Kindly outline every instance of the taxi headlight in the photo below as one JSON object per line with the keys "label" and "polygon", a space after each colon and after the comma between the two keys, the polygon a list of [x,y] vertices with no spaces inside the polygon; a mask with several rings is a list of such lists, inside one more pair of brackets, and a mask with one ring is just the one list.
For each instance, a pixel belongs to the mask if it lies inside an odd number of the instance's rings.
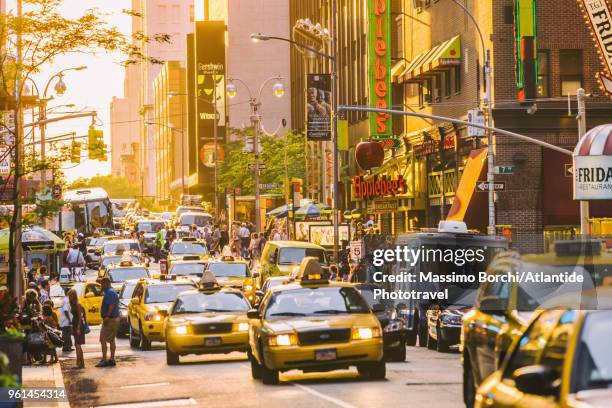
{"label": "taxi headlight", "polygon": [[282,334],[274,336],[270,336],[268,340],[268,344],[271,346],[287,346],[296,345],[297,343],[297,336],[294,334]]}
{"label": "taxi headlight", "polygon": [[368,327],[362,327],[358,328],[352,328],[352,340],[363,340],[375,338],[380,336],[380,330],[376,327],[372,328]]}
{"label": "taxi headlight", "polygon": [[175,329],[175,333],[179,335],[183,335],[187,334],[188,330],[188,328],[186,325],[182,325],[180,326],[176,326]]}
{"label": "taxi headlight", "polygon": [[249,323],[242,322],[244,323],[240,323],[234,324],[234,331],[243,332],[248,331],[249,329]]}

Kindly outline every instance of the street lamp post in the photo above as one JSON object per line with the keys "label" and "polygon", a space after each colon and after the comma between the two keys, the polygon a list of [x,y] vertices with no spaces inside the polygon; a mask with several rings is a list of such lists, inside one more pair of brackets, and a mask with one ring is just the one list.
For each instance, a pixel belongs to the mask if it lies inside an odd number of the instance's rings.
{"label": "street lamp post", "polygon": [[256,232],[261,233],[261,221],[260,184],[259,141],[259,132],[261,124],[261,115],[258,110],[261,106],[261,98],[263,90],[267,84],[276,79],[273,89],[275,96],[281,98],[284,94],[284,86],[282,83],[282,76],[278,75],[269,78],[263,82],[260,86],[258,94],[256,98],[247,84],[239,78],[228,78],[227,92],[228,98],[234,98],[237,94],[237,87],[233,82],[239,82],[246,88],[249,95],[249,100],[251,111],[250,118],[254,133],[253,142],[255,164],[255,202],[256,224]]}

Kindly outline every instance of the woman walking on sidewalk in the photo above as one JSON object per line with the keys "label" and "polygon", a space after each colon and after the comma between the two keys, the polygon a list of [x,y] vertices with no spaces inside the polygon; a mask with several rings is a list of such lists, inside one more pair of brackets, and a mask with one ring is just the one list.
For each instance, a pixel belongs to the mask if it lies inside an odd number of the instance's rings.
{"label": "woman walking on sidewalk", "polygon": [[85,320],[85,313],[83,308],[78,301],[78,297],[76,291],[73,289],[69,289],[68,296],[70,304],[72,317],[72,330],[77,357],[77,368],[85,368],[83,352],[81,345],[85,344],[85,333],[86,329]]}

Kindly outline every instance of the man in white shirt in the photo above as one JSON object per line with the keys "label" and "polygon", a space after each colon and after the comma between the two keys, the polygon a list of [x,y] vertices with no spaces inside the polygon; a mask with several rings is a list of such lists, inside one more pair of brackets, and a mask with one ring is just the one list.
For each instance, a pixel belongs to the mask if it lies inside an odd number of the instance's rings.
{"label": "man in white shirt", "polygon": [[83,255],[79,249],[78,244],[74,244],[72,248],[69,251],[66,259],[68,264],[70,265],[72,277],[73,280],[76,280],[76,268],[79,267],[84,266],[85,263]]}
{"label": "man in white shirt", "polygon": [[241,245],[241,250],[240,250],[242,258],[246,258],[250,241],[250,231],[247,227],[245,223],[243,223],[238,231],[238,235],[240,239]]}
{"label": "man in white shirt", "polygon": [[59,322],[60,328],[62,332],[62,338],[64,343],[62,350],[66,352],[72,351],[72,328],[71,323],[72,319],[71,308],[68,296],[66,296],[63,301],[61,306],[59,310],[60,312]]}

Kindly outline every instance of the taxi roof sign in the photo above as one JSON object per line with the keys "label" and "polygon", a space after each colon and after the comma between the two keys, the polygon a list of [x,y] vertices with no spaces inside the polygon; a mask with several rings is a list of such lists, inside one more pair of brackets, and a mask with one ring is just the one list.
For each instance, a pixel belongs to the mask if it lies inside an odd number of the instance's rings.
{"label": "taxi roof sign", "polygon": [[159,275],[157,279],[164,281],[176,280],[177,279],[177,275],[171,274],[161,274],[163,275]]}
{"label": "taxi roof sign", "polygon": [[220,285],[219,285],[213,272],[209,270],[205,270],[199,282],[199,290],[204,291],[214,291],[220,289]]}
{"label": "taxi roof sign", "polygon": [[305,257],[302,261],[298,270],[297,271],[297,276],[294,276],[295,279],[300,281],[302,284],[325,283],[329,283],[328,279],[324,277],[324,274],[320,264],[318,258],[314,257]]}
{"label": "taxi roof sign", "polygon": [[226,255],[221,257],[221,261],[226,262],[231,262],[235,261],[235,257]]}

